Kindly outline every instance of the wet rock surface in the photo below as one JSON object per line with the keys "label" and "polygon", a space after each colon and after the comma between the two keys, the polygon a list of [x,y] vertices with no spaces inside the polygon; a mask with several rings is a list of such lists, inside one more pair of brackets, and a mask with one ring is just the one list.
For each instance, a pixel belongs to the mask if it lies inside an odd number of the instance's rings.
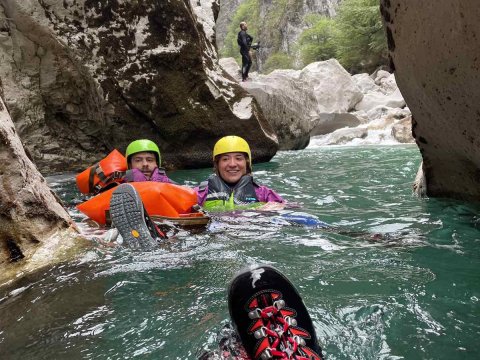
{"label": "wet rock surface", "polygon": [[[410,112],[396,84],[394,75],[384,71],[379,71],[373,74],[360,74],[351,76],[335,59],[313,63],[300,70],[276,70],[267,75],[251,73],[249,81],[241,83],[243,88],[253,95],[260,105],[264,114],[274,129],[278,138],[280,149],[291,150],[304,148],[311,142],[317,145],[338,145],[350,143],[357,144],[394,143],[413,143]],[[241,81],[239,66],[233,58],[220,59],[220,64],[228,74],[238,81]]]}
{"label": "wet rock surface", "polygon": [[480,16],[480,7],[473,2],[439,0],[435,2],[417,2],[413,5],[409,0],[381,0],[381,11],[386,29],[391,60],[391,66],[395,71],[398,85],[413,115],[413,135],[423,157],[422,173],[418,176],[422,183],[420,192],[437,197],[449,197],[480,201],[480,104],[477,100],[480,95],[479,81],[480,77],[480,28],[477,23]]}
{"label": "wet rock surface", "polygon": [[224,135],[234,133],[245,137],[251,144],[255,160],[266,161],[274,155],[278,146],[273,131],[262,115],[255,101],[235,82],[231,81],[221,69],[216,58],[214,22],[219,10],[218,1],[160,1],[146,0],[141,3],[112,0],[101,2],[87,0],[49,1],[18,1],[2,1],[0,10],[4,19],[0,39],[0,75],[4,99],[18,130],[20,137],[40,170],[45,174],[63,171],[84,169],[116,147],[122,152],[131,140],[147,137],[159,143],[166,167],[189,167],[210,166],[211,150],[215,140]]}
{"label": "wet rock surface", "polygon": [[23,148],[13,123],[1,98],[0,99],[0,230],[0,284],[21,274],[36,270],[41,267],[67,258],[72,250],[85,245],[78,233],[75,226],[60,201],[48,187],[45,180],[28,157]]}

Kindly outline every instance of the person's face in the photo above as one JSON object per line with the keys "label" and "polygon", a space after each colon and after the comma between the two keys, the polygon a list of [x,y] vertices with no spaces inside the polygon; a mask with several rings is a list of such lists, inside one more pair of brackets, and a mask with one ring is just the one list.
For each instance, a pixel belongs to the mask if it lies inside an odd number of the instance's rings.
{"label": "person's face", "polygon": [[219,176],[227,183],[233,184],[239,181],[241,177],[247,173],[247,159],[244,153],[235,152],[233,153],[228,153],[219,155],[217,162],[217,168]]}
{"label": "person's face", "polygon": [[242,26],[242,30],[246,30],[244,31],[248,30],[247,25],[248,24],[243,24]]}
{"label": "person's face", "polygon": [[130,160],[130,164],[132,169],[137,169],[141,171],[145,176],[150,177],[155,168],[159,166],[158,165],[154,153],[150,152],[142,152],[133,154]]}

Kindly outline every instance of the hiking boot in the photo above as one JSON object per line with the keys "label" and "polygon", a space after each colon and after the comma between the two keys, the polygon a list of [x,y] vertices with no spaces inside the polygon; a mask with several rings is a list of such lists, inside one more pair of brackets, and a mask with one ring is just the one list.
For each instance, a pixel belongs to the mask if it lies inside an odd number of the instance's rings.
{"label": "hiking boot", "polygon": [[311,319],[301,297],[288,279],[274,268],[269,266],[260,266],[244,272],[234,278],[229,288],[228,300],[230,316],[246,351],[253,360],[280,359],[315,360],[322,360],[321,348],[318,343]]}
{"label": "hiking boot", "polygon": [[144,207],[140,196],[132,184],[121,184],[113,191],[110,203],[110,212],[113,225],[117,228],[124,241],[129,247],[136,248],[147,249],[155,247],[161,240],[166,239],[165,235],[150,218]]}

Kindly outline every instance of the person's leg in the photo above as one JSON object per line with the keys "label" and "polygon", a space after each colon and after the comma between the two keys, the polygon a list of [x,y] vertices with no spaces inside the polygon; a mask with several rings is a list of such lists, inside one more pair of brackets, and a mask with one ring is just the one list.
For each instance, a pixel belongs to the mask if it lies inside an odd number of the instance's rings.
{"label": "person's leg", "polygon": [[289,359],[306,358],[313,360],[322,360],[322,350],[317,339],[312,321],[301,297],[293,285],[286,277],[273,267],[264,265],[253,267],[237,275],[230,284],[228,295],[228,302],[230,315],[235,328],[247,353],[252,360],[275,358]]}
{"label": "person's leg", "polygon": [[248,52],[241,51],[242,61],[242,78],[243,82],[248,77],[248,73],[250,66],[250,62],[251,64],[250,58]]}
{"label": "person's leg", "polygon": [[248,58],[245,74],[246,76],[244,77],[248,78],[249,72],[250,69],[252,64],[252,60],[250,55],[251,54],[247,53]]}

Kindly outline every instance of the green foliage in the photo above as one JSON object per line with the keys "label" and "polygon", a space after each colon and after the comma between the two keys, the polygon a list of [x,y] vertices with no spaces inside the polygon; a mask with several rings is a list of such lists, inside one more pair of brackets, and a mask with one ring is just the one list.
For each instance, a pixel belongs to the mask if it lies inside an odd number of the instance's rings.
{"label": "green foliage", "polygon": [[273,52],[264,64],[264,72],[268,72],[276,68],[292,68],[298,51],[304,65],[317,61],[327,60],[333,57],[338,59],[343,66],[352,73],[361,72],[372,72],[378,67],[388,63],[387,54],[386,38],[381,19],[379,8],[379,0],[342,0],[339,6],[337,17],[331,19],[315,14],[310,14],[304,19],[307,27],[300,36],[298,46],[287,50],[288,55],[280,50],[281,46],[282,32],[288,22],[293,21],[298,15],[303,4],[303,0],[271,0],[264,17],[260,19],[260,8],[263,0],[245,0],[238,8],[233,17],[224,42],[224,46],[220,51],[221,57],[233,57],[241,64],[241,59],[237,42],[240,21],[246,21],[248,25],[248,33],[253,36],[255,42],[259,42]]}
{"label": "green foliage", "polygon": [[386,39],[379,9],[379,0],[343,0],[340,5],[337,18],[329,19],[316,15],[309,15],[305,20],[308,27],[300,36],[300,49],[302,60],[305,65],[311,62],[325,60],[332,57],[336,57],[344,67],[351,72],[372,72],[378,67],[387,63],[387,52]]}
{"label": "green foliage", "polygon": [[334,20],[315,14],[310,14],[305,19],[306,23],[309,28],[302,32],[299,40],[300,46],[301,57],[304,64],[308,64],[312,62],[326,60],[335,57],[335,47],[333,42],[334,30]]}
{"label": "green foliage", "polygon": [[379,0],[343,0],[341,4],[337,18],[335,20],[336,26],[335,37],[336,55],[341,64],[352,72],[361,71],[366,71],[371,72],[379,66],[387,63],[387,50],[385,33],[383,27],[379,7]]}
{"label": "green foliage", "polygon": [[[238,7],[227,32],[223,47],[220,51],[220,57],[234,57],[241,64],[241,58],[237,41],[237,35],[239,30],[239,23],[244,20],[248,25],[248,32],[254,39],[254,43],[260,41],[263,45],[276,52],[280,50],[282,35],[282,30],[290,18],[298,13],[303,4],[303,0],[272,0],[263,18],[260,18],[260,7],[262,0],[247,0]],[[282,61],[277,55],[271,62],[276,63],[280,61],[283,65],[288,62],[285,56]],[[261,33],[261,38],[258,37]]]}
{"label": "green foliage", "polygon": [[291,56],[287,54],[279,52],[270,55],[264,65],[263,71],[264,73],[268,73],[276,69],[292,69],[293,67],[294,58]]}

